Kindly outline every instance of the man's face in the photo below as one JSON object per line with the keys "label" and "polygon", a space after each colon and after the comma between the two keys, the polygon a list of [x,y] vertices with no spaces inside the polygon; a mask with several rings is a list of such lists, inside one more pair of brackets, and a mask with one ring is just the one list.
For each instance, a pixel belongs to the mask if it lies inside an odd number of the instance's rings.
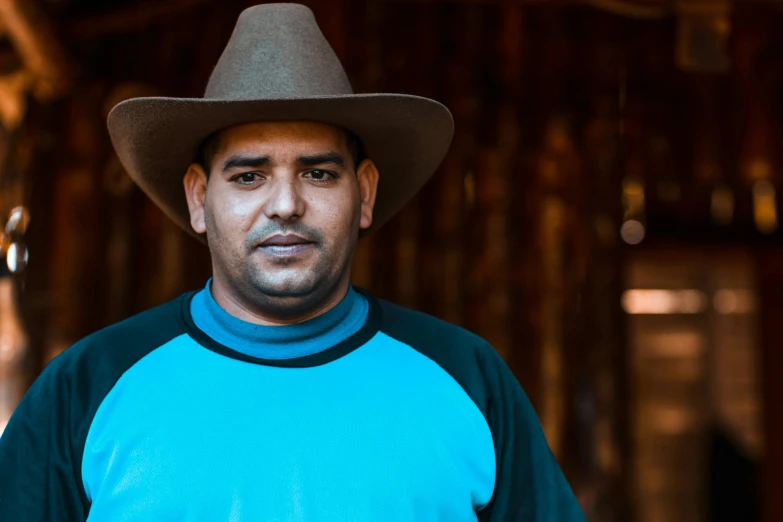
{"label": "man's face", "polygon": [[378,173],[368,159],[356,168],[348,148],[346,132],[325,124],[301,122],[244,124],[220,132],[206,173],[194,163],[185,178],[193,228],[199,233],[206,232],[213,262],[214,278],[219,279],[244,302],[264,308],[278,307],[283,315],[314,307],[348,280],[352,256],[360,229],[370,226]]}

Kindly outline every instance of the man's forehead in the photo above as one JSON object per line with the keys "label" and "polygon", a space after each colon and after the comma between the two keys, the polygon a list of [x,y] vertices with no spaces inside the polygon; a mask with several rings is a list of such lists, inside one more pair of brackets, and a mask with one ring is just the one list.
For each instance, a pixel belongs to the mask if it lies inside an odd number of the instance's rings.
{"label": "man's forehead", "polygon": [[240,148],[255,148],[267,146],[282,147],[319,146],[333,148],[342,148],[346,146],[346,132],[337,126],[317,122],[297,121],[289,121],[287,122],[255,122],[233,126],[223,130],[216,136],[216,154],[224,154]]}

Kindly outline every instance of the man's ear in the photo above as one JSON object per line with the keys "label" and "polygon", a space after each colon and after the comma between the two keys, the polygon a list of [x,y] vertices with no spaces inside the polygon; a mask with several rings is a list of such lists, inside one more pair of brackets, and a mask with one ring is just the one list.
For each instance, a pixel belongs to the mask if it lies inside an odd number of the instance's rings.
{"label": "man's ear", "polygon": [[197,163],[192,163],[189,167],[183,179],[184,188],[190,215],[190,222],[192,227],[196,233],[202,234],[206,232],[205,218],[205,209],[206,191],[208,179],[203,167]]}
{"label": "man's ear", "polygon": [[369,159],[364,159],[357,168],[357,175],[359,186],[361,202],[360,223],[360,229],[367,229],[372,225],[373,213],[376,197],[379,177],[379,173],[373,161]]}

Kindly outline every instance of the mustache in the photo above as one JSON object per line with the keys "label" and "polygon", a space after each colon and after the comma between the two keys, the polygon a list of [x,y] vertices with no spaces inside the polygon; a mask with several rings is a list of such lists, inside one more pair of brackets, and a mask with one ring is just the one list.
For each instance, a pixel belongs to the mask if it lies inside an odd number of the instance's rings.
{"label": "mustache", "polygon": [[247,235],[245,241],[246,248],[250,251],[254,249],[264,240],[271,236],[279,234],[282,235],[294,234],[316,244],[323,243],[325,238],[322,232],[318,229],[298,222],[294,222],[283,224],[272,222],[251,231]]}

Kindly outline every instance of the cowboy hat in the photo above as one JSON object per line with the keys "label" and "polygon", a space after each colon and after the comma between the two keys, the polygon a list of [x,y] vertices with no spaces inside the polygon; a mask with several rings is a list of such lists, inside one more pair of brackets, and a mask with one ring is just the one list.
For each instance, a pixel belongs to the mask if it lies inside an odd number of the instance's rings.
{"label": "cowboy hat", "polygon": [[239,124],[261,121],[310,121],[330,124],[351,131],[362,140],[366,154],[381,172],[372,225],[365,233],[371,233],[396,213],[426,182],[445,156],[453,135],[453,122],[449,109],[434,100],[405,94],[355,94],[337,57],[321,32],[310,9],[298,4],[266,4],[252,7],[242,12],[227,46],[212,73],[203,98],[142,97],[129,99],[116,105],[108,115],[108,130],[117,155],[130,176],[164,212],[180,226],[203,241],[192,229],[182,181],[187,168],[195,160],[200,143],[214,132]]}

